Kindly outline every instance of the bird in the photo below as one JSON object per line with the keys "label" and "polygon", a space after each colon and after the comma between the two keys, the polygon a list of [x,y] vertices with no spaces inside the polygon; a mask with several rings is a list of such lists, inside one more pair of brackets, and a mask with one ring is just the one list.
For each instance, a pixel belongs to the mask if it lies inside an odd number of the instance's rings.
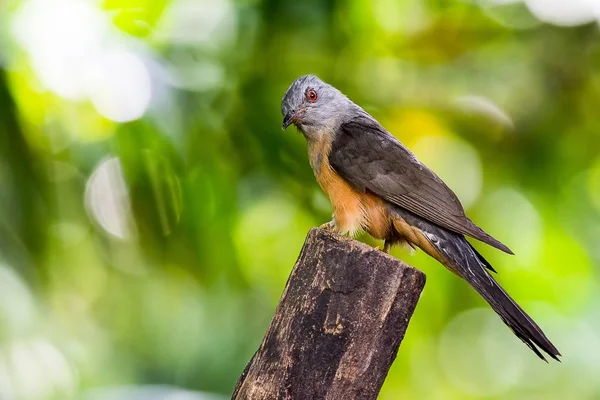
{"label": "bird", "polygon": [[421,249],[468,283],[485,300],[517,337],[523,341],[538,357],[547,362],[545,354],[558,362],[561,354],[531,317],[513,300],[490,273],[497,270],[466,240],[468,236],[509,254],[514,254],[507,246],[484,231],[469,218],[455,193],[430,169],[417,159],[415,155],[373,117],[336,88],[313,75],[306,75],[298,78],[289,86],[282,100],[281,109],[283,115],[282,130],[294,124],[306,139],[310,166],[320,187],[330,200],[334,218],[320,227],[352,237],[361,232],[366,232],[374,238],[384,241],[383,251],[388,253],[393,245],[403,245]]}

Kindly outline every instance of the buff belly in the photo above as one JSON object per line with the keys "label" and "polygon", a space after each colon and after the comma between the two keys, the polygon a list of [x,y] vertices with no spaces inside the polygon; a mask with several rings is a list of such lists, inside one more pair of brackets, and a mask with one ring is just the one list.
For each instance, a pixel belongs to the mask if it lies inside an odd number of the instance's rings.
{"label": "buff belly", "polygon": [[368,192],[361,192],[355,189],[328,166],[324,165],[319,174],[316,174],[317,180],[323,190],[328,196],[332,205],[336,228],[340,233],[354,235],[364,230],[376,239],[388,239],[393,236],[393,226],[388,207],[384,200]]}

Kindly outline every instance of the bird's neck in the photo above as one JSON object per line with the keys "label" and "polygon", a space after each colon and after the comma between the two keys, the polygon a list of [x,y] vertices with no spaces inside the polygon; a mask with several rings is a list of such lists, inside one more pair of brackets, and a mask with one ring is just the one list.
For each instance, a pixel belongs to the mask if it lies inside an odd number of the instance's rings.
{"label": "bird's neck", "polygon": [[308,153],[310,164],[316,176],[318,176],[322,170],[323,163],[327,161],[332,145],[333,134],[329,133],[322,133],[311,137],[307,137]]}

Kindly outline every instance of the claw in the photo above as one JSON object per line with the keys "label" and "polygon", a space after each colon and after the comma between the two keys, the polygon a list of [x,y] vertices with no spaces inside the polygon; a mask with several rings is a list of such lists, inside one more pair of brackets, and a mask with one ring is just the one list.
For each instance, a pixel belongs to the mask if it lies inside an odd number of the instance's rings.
{"label": "claw", "polygon": [[321,225],[320,224],[320,228],[329,231],[334,231],[335,229],[335,219],[332,219],[332,220],[328,222]]}
{"label": "claw", "polygon": [[330,223],[328,222],[329,223],[325,223],[319,226],[319,228],[324,230],[331,231],[332,229],[332,227]]}

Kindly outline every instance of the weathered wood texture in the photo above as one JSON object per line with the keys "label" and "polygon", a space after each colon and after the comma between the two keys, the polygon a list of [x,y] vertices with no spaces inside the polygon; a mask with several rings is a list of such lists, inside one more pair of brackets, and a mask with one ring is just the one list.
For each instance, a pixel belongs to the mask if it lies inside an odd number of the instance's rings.
{"label": "weathered wood texture", "polygon": [[290,276],[274,317],[259,349],[246,367],[236,386],[233,399],[269,400],[274,399],[314,400],[321,399],[341,400],[360,399],[376,399],[384,380],[396,354],[425,283],[425,274],[386,254],[361,243],[320,229],[311,229],[303,248]]}

